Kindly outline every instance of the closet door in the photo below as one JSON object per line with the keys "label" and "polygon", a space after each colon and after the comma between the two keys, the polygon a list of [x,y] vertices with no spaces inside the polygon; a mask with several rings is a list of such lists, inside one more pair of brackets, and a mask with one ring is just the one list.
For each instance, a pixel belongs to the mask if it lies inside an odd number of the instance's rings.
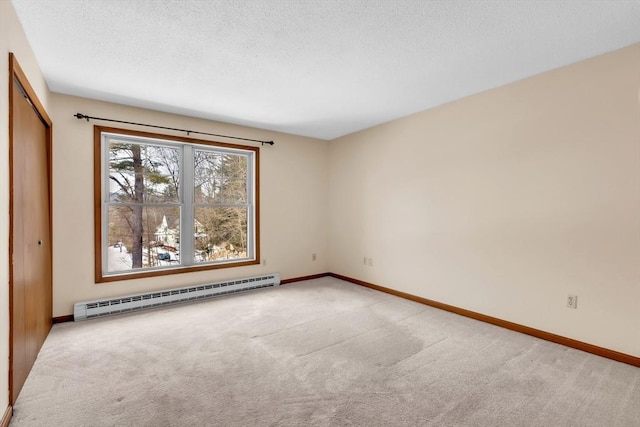
{"label": "closet door", "polygon": [[39,102],[33,99],[30,88],[14,59],[12,63],[16,67],[13,74],[10,104],[11,113],[10,152],[11,195],[10,200],[10,260],[11,357],[10,374],[11,402],[15,402],[42,345],[51,327],[52,317],[52,263],[50,217],[50,122],[44,112],[38,111]]}

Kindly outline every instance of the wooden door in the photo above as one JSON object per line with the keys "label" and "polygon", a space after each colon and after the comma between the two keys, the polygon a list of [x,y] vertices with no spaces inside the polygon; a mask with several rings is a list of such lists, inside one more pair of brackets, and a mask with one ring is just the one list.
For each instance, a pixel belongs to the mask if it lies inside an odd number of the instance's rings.
{"label": "wooden door", "polygon": [[11,75],[10,110],[10,259],[10,315],[11,319],[10,378],[11,403],[15,403],[18,396],[52,324],[52,266],[50,206],[50,151],[51,123],[14,58],[10,56]]}

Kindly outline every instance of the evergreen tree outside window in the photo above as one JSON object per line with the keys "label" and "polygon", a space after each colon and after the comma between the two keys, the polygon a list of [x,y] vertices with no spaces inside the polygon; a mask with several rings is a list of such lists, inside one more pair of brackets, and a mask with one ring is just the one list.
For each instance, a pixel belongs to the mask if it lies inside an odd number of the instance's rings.
{"label": "evergreen tree outside window", "polygon": [[255,264],[259,263],[259,224],[257,216],[258,184],[258,148],[95,126],[96,248],[96,282],[102,282],[198,270]]}

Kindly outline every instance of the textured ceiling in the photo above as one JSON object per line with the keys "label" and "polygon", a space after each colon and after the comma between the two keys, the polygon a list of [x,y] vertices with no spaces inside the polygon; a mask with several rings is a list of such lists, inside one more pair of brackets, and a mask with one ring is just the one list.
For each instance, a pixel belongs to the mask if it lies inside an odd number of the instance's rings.
{"label": "textured ceiling", "polygon": [[331,139],[640,41],[640,0],[518,1],[334,0],[12,0],[51,91],[325,139]]}

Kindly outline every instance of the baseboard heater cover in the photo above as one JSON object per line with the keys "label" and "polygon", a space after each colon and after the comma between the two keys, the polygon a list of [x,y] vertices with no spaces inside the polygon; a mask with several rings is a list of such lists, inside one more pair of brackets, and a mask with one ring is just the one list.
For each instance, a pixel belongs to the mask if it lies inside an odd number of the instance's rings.
{"label": "baseboard heater cover", "polygon": [[280,286],[280,275],[276,273],[265,275],[186,287],[125,296],[84,302],[74,303],[74,321],[84,320],[99,317],[140,310],[164,305],[173,304],[225,295],[257,289]]}

